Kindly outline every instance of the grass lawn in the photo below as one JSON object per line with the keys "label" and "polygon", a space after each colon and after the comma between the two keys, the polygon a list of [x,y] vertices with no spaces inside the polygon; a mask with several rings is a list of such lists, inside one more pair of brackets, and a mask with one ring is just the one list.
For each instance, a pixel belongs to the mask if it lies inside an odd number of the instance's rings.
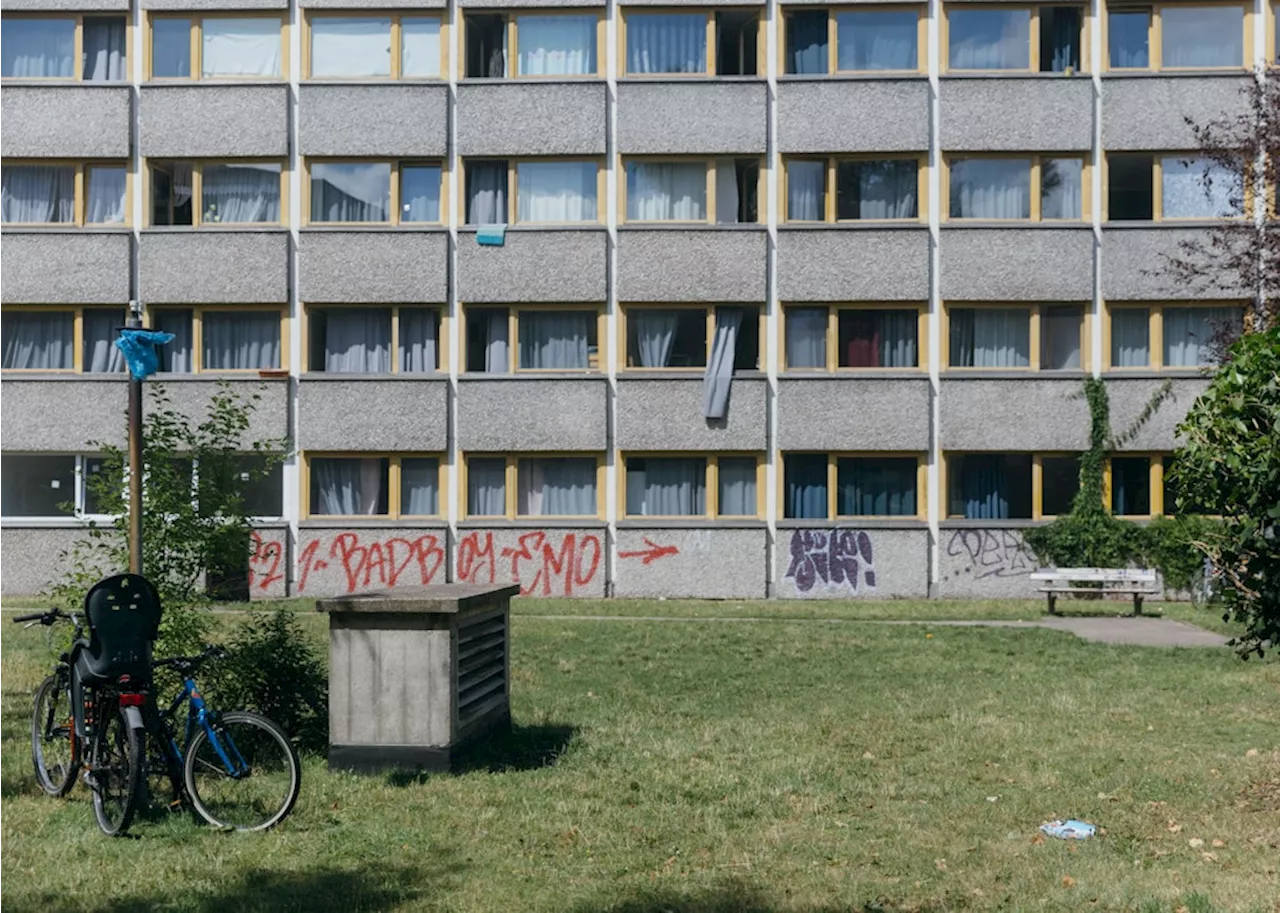
{"label": "grass lawn", "polygon": [[[305,762],[302,797],[286,824],[266,835],[220,834],[178,816],[136,822],[133,839],[111,840],[98,834],[84,787],[62,802],[36,793],[28,752],[30,695],[47,666],[40,629],[0,626],[3,703],[0,773],[3,902],[6,913],[162,911],[567,911],[575,913],[1079,910],[1276,913],[1280,899],[1280,662],[1241,662],[1228,650],[1174,650],[1096,645],[1054,631],[798,623],[786,617],[745,625],[551,619],[533,612],[756,615],[762,603],[522,603],[513,624],[514,733],[449,776],[330,774],[319,757]],[[1038,617],[1039,604],[912,603],[946,617]],[[1070,815],[1098,823],[1106,833],[1080,843],[1038,838],[1040,822]],[[907,607],[890,602],[856,605],[769,604],[838,617]],[[324,619],[307,613],[307,631],[323,644]]]}

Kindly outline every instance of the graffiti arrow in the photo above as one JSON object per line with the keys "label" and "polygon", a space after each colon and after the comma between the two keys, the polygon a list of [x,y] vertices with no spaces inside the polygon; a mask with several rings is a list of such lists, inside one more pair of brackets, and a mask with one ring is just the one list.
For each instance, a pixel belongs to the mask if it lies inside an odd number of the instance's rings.
{"label": "graffiti arrow", "polygon": [[648,548],[637,551],[617,553],[619,558],[642,558],[642,564],[648,565],[655,560],[666,556],[679,554],[679,548],[674,545],[660,546],[651,541],[648,537],[644,537],[643,541]]}

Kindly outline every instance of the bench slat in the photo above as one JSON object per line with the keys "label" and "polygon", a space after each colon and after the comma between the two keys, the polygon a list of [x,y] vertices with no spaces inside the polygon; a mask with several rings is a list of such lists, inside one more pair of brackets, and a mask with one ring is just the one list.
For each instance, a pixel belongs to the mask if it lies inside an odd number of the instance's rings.
{"label": "bench slat", "polygon": [[1082,593],[1105,594],[1150,595],[1156,595],[1158,591],[1153,589],[1144,589],[1122,588],[1051,587],[1047,588],[1039,588],[1037,592],[1048,593]]}

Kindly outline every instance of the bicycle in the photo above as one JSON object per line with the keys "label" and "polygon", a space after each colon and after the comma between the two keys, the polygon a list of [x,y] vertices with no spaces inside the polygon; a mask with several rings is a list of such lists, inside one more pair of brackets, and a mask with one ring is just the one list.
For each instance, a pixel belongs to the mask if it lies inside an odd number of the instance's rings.
{"label": "bicycle", "polygon": [[[70,652],[64,651],[59,656],[53,671],[37,688],[33,707],[31,731],[32,759],[38,784],[50,796],[63,797],[71,790],[81,767],[80,742],[75,735],[71,705],[71,667]],[[74,627],[73,643],[84,638],[85,630],[77,614],[52,610],[15,617],[14,623],[24,623],[24,627],[42,624],[50,628],[59,621],[69,621]]]}

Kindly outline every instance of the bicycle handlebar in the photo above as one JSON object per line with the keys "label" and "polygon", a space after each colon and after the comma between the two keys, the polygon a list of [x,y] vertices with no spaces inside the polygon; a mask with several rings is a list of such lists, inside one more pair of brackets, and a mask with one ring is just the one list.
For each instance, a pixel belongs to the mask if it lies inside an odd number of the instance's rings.
{"label": "bicycle handlebar", "polygon": [[51,609],[51,610],[13,617],[13,623],[36,622],[46,625],[51,625],[61,618],[75,622],[74,617],[57,609]]}

